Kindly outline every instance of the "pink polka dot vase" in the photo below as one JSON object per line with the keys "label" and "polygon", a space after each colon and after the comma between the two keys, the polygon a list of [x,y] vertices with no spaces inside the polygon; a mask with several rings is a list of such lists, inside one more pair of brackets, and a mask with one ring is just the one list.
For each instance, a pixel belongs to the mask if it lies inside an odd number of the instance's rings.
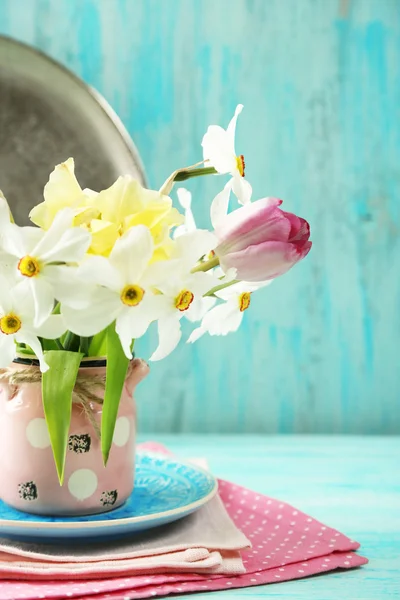
{"label": "pink polka dot vase", "polygon": [[[64,484],[60,486],[56,470],[42,404],[41,383],[20,383],[17,388],[0,381],[0,497],[4,502],[21,511],[42,515],[67,516],[89,515],[109,511],[123,504],[132,493],[134,482],[136,425],[136,410],[133,394],[136,385],[148,374],[149,368],[145,362],[135,358],[131,363],[122,393],[109,460],[105,468],[103,464],[100,440],[93,425],[80,404],[73,404],[66,459]],[[105,374],[105,366],[83,366],[80,371],[98,376]],[[101,404],[93,403],[90,407],[94,422],[100,426],[102,409]],[[25,369],[26,365],[14,363],[11,368],[17,370]]]}

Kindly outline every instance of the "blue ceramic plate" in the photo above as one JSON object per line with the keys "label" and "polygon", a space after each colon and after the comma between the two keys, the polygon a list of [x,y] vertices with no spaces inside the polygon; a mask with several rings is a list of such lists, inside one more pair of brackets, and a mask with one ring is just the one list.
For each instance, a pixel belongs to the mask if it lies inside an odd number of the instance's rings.
{"label": "blue ceramic plate", "polygon": [[11,508],[0,501],[0,536],[36,541],[52,541],[81,538],[102,538],[119,536],[166,524],[179,519],[193,512],[209,501],[217,493],[217,482],[211,474],[196,466],[179,462],[171,458],[155,454],[137,453],[135,487],[131,496],[124,505],[108,513],[79,517],[46,517],[24,513]]}

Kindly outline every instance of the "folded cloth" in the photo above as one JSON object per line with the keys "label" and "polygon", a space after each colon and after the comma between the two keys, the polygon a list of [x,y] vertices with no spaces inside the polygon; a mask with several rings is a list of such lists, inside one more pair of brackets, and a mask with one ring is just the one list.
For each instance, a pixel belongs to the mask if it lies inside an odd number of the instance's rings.
{"label": "folded cloth", "polygon": [[181,520],[125,538],[93,543],[81,543],[73,546],[43,543],[29,543],[5,539],[0,539],[0,579],[12,579],[24,577],[34,580],[106,578],[131,574],[181,572],[225,574],[237,574],[246,572],[239,551],[251,546],[250,542],[231,520],[220,498],[216,496],[198,511]]}
{"label": "folded cloth", "polygon": [[176,573],[228,574],[232,575],[244,573],[245,571],[239,552],[209,551],[204,548],[195,548],[179,552],[128,559],[112,559],[86,563],[74,562],[67,562],[61,563],[29,559],[23,560],[16,556],[4,554],[0,559],[0,579],[28,579],[32,581],[61,580],[100,579],[127,575],[157,573]]}
{"label": "folded cloth", "polygon": [[[228,576],[220,573],[203,574],[162,572],[139,573],[98,580],[76,580],[75,575],[73,581],[23,581],[24,577],[21,572],[19,581],[0,581],[0,600],[35,600],[39,598],[81,598],[85,600],[126,600],[166,595],[176,593],[225,589],[277,582],[299,578],[339,568],[347,569],[365,564],[368,560],[351,552],[359,547],[358,543],[283,502],[269,498],[228,482],[220,481],[220,496],[234,522],[251,540],[253,547],[242,553],[246,573]],[[166,451],[163,447],[149,443],[143,448],[154,451]],[[9,541],[0,549],[10,553]],[[41,544],[40,549],[36,554],[41,554],[43,548]]]}

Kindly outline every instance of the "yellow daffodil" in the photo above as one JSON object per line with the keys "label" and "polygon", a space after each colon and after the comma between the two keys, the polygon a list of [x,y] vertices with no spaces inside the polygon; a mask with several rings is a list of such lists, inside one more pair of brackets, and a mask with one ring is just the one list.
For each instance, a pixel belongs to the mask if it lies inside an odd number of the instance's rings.
{"label": "yellow daffodil", "polygon": [[65,207],[69,207],[73,210],[74,218],[73,225],[85,227],[92,235],[92,242],[88,253],[108,256],[120,236],[133,227],[144,224],[150,230],[154,243],[154,254],[151,262],[170,258],[174,244],[169,235],[171,228],[183,222],[183,217],[172,205],[171,199],[159,192],[143,188],[138,181],[129,176],[119,177],[111,187],[98,193],[88,189],[82,190],[75,176],[73,159],[69,157],[67,161],[55,167],[44,190],[44,202],[34,207],[30,214],[31,221],[43,229],[49,229],[57,213]]}
{"label": "yellow daffodil", "polygon": [[[118,227],[119,235],[123,235],[127,231],[136,225],[145,225],[151,232],[155,246],[153,260],[161,260],[167,258],[170,253],[169,249],[173,243],[169,236],[170,228],[183,223],[183,217],[172,205],[172,200],[159,192],[143,188],[138,181],[129,176],[119,178],[110,188],[99,193],[95,201],[95,206],[100,210],[102,222],[112,223]],[[96,252],[108,255],[107,250],[103,252]]]}
{"label": "yellow daffodil", "polygon": [[57,213],[64,208],[68,207],[72,209],[74,213],[74,226],[79,226],[83,224],[88,224],[94,218],[99,217],[99,211],[93,205],[93,193],[96,197],[98,195],[90,190],[82,190],[75,176],[74,169],[74,160],[70,158],[65,162],[57,165],[51,174],[49,180],[44,189],[44,201],[33,208],[30,214],[30,219],[37,225],[45,230],[49,229]]}

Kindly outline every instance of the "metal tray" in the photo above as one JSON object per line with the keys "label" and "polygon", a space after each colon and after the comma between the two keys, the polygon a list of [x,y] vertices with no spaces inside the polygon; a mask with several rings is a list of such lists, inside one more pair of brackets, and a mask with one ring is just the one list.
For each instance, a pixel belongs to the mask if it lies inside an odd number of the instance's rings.
{"label": "metal tray", "polygon": [[139,155],[129,135],[120,120],[102,96],[64,67],[36,49],[6,37],[0,36],[0,186],[10,204],[16,220],[20,224],[29,224],[28,213],[33,206],[43,200],[43,188],[54,166],[71,156],[75,158],[76,173],[81,186],[99,190],[109,187],[121,174],[131,174],[145,184],[144,172]]}

